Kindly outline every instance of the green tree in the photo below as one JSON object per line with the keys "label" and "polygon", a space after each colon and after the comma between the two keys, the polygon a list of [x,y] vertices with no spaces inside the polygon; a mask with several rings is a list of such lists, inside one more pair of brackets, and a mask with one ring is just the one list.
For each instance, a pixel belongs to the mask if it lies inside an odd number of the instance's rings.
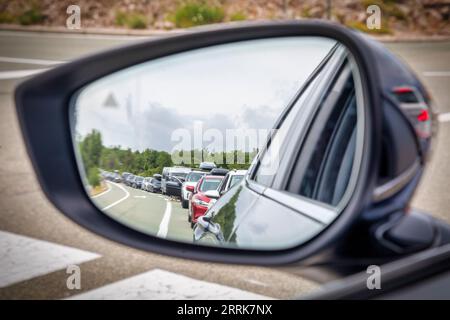
{"label": "green tree", "polygon": [[80,146],[80,150],[82,158],[85,168],[99,167],[103,148],[102,144],[102,140],[100,132],[94,129],[83,139]]}
{"label": "green tree", "polygon": [[100,181],[99,172],[97,168],[91,168],[88,170],[87,177],[88,181],[91,186],[94,187],[98,186],[100,185]]}
{"label": "green tree", "polygon": [[100,185],[100,180],[98,176],[99,173],[98,168],[99,168],[103,150],[102,140],[100,132],[94,129],[79,143],[79,146],[82,159],[86,176],[90,185],[94,187]]}
{"label": "green tree", "polygon": [[156,163],[158,168],[168,167],[172,166],[172,162],[171,155],[168,153],[164,151],[161,151],[158,155]]}

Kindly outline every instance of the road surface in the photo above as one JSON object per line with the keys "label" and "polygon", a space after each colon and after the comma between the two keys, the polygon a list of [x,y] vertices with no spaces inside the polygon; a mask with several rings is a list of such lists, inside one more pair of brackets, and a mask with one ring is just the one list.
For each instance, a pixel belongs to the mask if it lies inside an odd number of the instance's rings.
{"label": "road surface", "polygon": [[107,181],[108,189],[104,192],[92,198],[95,205],[113,218],[133,228],[148,234],[154,235],[158,235],[159,237],[187,242],[192,242],[193,236],[192,230],[188,221],[187,210],[182,208],[180,200],[157,193],[152,193],[113,182]]}
{"label": "road surface", "polygon": [[[289,273],[281,268],[266,268],[204,263],[152,254],[129,248],[94,235],[70,221],[51,205],[41,191],[26,153],[17,123],[12,95],[14,88],[24,77],[92,52],[138,40],[128,37],[72,35],[14,32],[0,32],[0,253],[0,299],[17,298],[45,298],[54,299],[71,297],[78,298],[200,298],[290,298],[310,292],[318,287],[315,283]],[[430,43],[388,43],[389,48],[406,60],[427,85],[436,102],[439,111],[448,115],[441,118],[439,135],[434,147],[434,156],[412,204],[450,222],[450,168],[447,164],[450,160],[450,73],[450,42],[434,42]],[[180,211],[179,203],[137,190],[125,188],[130,196],[115,206],[123,215],[134,214],[134,208],[140,208],[142,203],[150,201],[161,209],[160,214],[151,225],[153,231],[160,228],[162,219],[169,202],[171,206],[171,217],[167,229],[168,233],[184,224],[186,210]],[[81,273],[81,289],[69,289],[67,285],[68,273],[70,265],[79,265]],[[114,203],[114,193],[123,198],[127,193],[116,186],[110,192],[95,198],[106,207]],[[137,219],[148,219],[145,210],[140,210]]]}

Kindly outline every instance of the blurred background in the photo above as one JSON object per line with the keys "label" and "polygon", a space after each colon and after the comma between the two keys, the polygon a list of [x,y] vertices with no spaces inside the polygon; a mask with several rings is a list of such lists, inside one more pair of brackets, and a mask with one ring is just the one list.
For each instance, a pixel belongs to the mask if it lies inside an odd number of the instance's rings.
{"label": "blurred background", "polygon": [[[322,0],[137,0],[82,0],[78,1],[66,0],[59,1],[45,0],[0,0],[0,24],[40,25],[47,26],[64,26],[67,17],[66,8],[73,3],[81,7],[82,27],[93,28],[116,28],[170,30],[214,23],[249,20],[300,19],[328,19],[365,32],[387,35],[419,34],[434,35],[450,35],[449,21],[450,1],[446,0],[344,0],[340,1]],[[382,24],[380,29],[369,30],[366,25],[366,8],[371,5],[378,5],[382,12]]]}

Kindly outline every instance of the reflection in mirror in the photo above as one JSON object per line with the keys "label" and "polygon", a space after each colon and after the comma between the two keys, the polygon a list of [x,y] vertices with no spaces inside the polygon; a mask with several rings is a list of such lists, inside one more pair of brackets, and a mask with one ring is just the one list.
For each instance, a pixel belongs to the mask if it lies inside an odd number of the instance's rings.
{"label": "reflection in mirror", "polygon": [[[72,99],[71,125],[77,159],[85,188],[93,203],[107,215],[131,228],[161,238],[205,245],[214,245],[265,250],[284,249],[304,243],[319,233],[336,218],[350,198],[358,175],[364,129],[362,91],[357,69],[348,51],[334,40],[315,37],[284,37],[237,42],[194,50],[157,59],[113,73],[82,88]],[[251,185],[263,186],[264,194],[255,191]]]}

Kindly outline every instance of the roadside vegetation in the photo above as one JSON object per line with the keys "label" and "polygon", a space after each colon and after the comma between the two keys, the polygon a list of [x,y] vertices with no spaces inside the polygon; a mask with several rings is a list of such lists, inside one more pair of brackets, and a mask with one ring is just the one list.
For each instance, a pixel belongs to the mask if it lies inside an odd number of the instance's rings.
{"label": "roadside vegetation", "polygon": [[212,152],[208,150],[204,149],[205,150],[194,149],[196,150],[175,150],[172,155],[172,159],[189,159],[186,164],[182,161],[177,161],[181,166],[194,167],[204,161],[213,162],[219,167],[231,170],[232,169],[240,170],[240,169],[244,170],[248,169],[253,159],[257,155],[257,150],[255,149],[251,152],[246,152],[239,150],[234,150],[226,152]]}
{"label": "roadside vegetation", "polygon": [[117,26],[126,27],[133,29],[143,29],[147,28],[147,24],[148,24],[146,16],[142,14],[133,12],[131,13],[121,11],[117,11],[115,17],[115,23]]}
{"label": "roadside vegetation", "polygon": [[[165,151],[159,151],[150,149],[146,149],[142,151],[134,151],[129,148],[122,148],[121,146],[107,147],[103,146],[101,134],[98,130],[93,130],[77,143],[81,156],[84,168],[84,172],[90,186],[94,188],[100,186],[101,180],[99,176],[100,172],[99,168],[109,171],[117,170],[121,173],[126,172],[142,176],[151,176],[156,173],[161,173],[163,168],[173,166],[172,155]],[[220,167],[228,169],[247,169],[258,151],[244,152],[237,150],[226,152],[215,153],[204,150],[195,150],[183,151],[174,151],[174,155],[181,157],[186,154],[190,155],[190,161],[178,163],[178,165],[189,167],[194,167],[203,161],[208,161],[215,162]]]}
{"label": "roadside vegetation", "polygon": [[[168,30],[178,28],[187,28],[202,25],[233,21],[256,20],[270,20],[329,19],[364,32],[378,34],[423,34],[450,35],[448,19],[449,15],[448,5],[442,0],[397,1],[393,0],[349,0],[345,1],[305,0],[188,0],[119,0],[115,1],[107,0],[85,0],[80,3],[82,17],[82,27],[99,28],[117,27],[131,29],[151,29]],[[68,0],[55,1],[51,0],[0,0],[0,24],[44,25],[61,27],[65,25],[67,16],[66,12],[67,6],[74,3]],[[382,11],[382,28],[378,30],[368,29],[366,25],[367,14],[366,10],[369,5],[377,5]],[[327,3],[332,4],[329,9]]]}
{"label": "roadside vegetation", "polygon": [[100,184],[99,172],[100,160],[103,149],[101,136],[100,132],[94,130],[83,139],[83,140],[78,143],[78,145],[87,179],[90,186],[95,187],[99,186]]}
{"label": "roadside vegetation", "polygon": [[230,21],[242,21],[247,20],[247,16],[244,12],[240,11],[233,13],[230,17]]}
{"label": "roadside vegetation", "polygon": [[24,25],[31,25],[40,24],[45,21],[46,16],[42,12],[41,7],[35,3],[33,3],[29,6],[25,7],[19,12],[15,14],[7,11],[0,11],[0,24],[15,24],[13,23]]}
{"label": "roadside vegetation", "polygon": [[186,28],[201,25],[214,23],[218,23],[224,21],[225,13],[222,7],[218,6],[213,6],[209,5],[207,1],[200,1],[196,2],[192,2],[181,5],[174,13],[174,22],[176,27],[181,28]]}

